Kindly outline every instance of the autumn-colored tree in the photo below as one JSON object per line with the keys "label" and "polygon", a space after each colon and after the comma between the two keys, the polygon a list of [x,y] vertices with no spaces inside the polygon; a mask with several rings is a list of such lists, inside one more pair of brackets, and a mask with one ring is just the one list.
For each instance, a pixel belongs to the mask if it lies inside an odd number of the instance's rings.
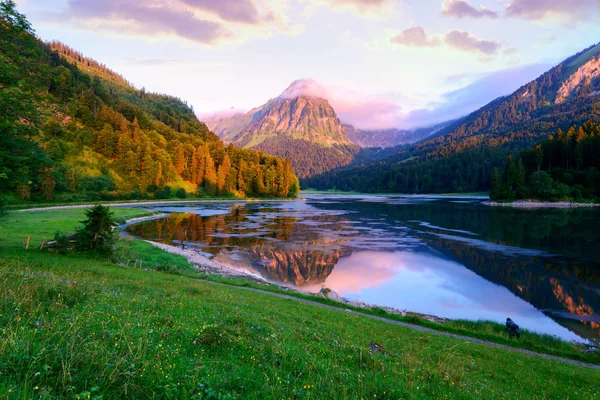
{"label": "autumn-colored tree", "polygon": [[52,171],[48,168],[44,168],[41,174],[40,186],[39,188],[40,194],[45,201],[52,201],[54,197],[54,193],[56,184]]}
{"label": "autumn-colored tree", "polygon": [[157,187],[161,186],[162,181],[163,177],[163,171],[162,164],[163,163],[159,162],[157,164],[157,171],[154,183]]}
{"label": "autumn-colored tree", "polygon": [[207,194],[211,196],[216,196],[218,192],[217,181],[217,174],[215,168],[215,164],[210,154],[207,154],[204,160],[205,160],[204,187]]}
{"label": "autumn-colored tree", "polygon": [[196,179],[196,183],[199,187],[203,187],[206,165],[206,157],[209,153],[207,146],[199,146],[196,151],[197,166]]}
{"label": "autumn-colored tree", "polygon": [[247,167],[247,163],[243,160],[240,160],[238,167],[237,174],[237,189],[240,194],[240,195],[244,196],[246,193],[246,185],[244,177],[244,171]]}
{"label": "autumn-colored tree", "polygon": [[223,161],[218,167],[217,180],[217,185],[218,193],[221,195],[226,193],[225,186],[225,182],[228,175],[231,169],[231,164],[230,159],[228,154],[225,154]]}
{"label": "autumn-colored tree", "polygon": [[175,162],[175,170],[177,174],[181,176],[181,175],[185,169],[186,165],[185,164],[185,159],[184,148],[182,144],[179,144],[176,149]]}
{"label": "autumn-colored tree", "polygon": [[195,148],[191,156],[190,178],[190,180],[193,184],[197,184],[198,166],[198,161],[196,153],[196,152]]}

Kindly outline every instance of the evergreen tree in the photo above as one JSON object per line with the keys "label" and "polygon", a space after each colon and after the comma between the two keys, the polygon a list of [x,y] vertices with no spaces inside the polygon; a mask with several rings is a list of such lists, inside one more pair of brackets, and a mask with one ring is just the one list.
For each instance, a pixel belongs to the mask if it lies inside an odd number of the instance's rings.
{"label": "evergreen tree", "polygon": [[102,254],[109,255],[113,253],[116,240],[116,231],[114,228],[117,224],[114,219],[113,214],[108,207],[97,205],[85,212],[86,218],[83,222],[84,227],[77,232],[77,249],[81,251],[93,251]]}
{"label": "evergreen tree", "polygon": [[503,184],[501,175],[498,168],[494,167],[492,171],[491,178],[490,193],[489,195],[491,200],[497,200],[503,197]]}
{"label": "evergreen tree", "polygon": [[218,191],[217,182],[217,174],[215,168],[215,164],[210,154],[207,154],[205,158],[205,163],[204,184],[205,192],[210,196],[216,196]]}
{"label": "evergreen tree", "polygon": [[225,186],[226,179],[229,173],[231,168],[231,164],[230,159],[228,154],[225,154],[223,161],[218,168],[217,181],[217,185],[218,193],[221,195],[226,193]]}
{"label": "evergreen tree", "polygon": [[176,151],[175,159],[176,157],[175,166],[175,170],[177,174],[181,176],[186,167],[185,163],[185,159],[184,148],[182,144],[178,144]]}

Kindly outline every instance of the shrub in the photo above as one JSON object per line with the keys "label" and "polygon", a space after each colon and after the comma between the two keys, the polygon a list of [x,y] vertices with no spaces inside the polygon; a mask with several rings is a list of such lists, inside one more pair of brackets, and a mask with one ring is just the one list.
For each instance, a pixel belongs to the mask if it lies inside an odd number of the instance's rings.
{"label": "shrub", "polygon": [[115,185],[113,180],[110,175],[102,175],[95,177],[86,177],[81,180],[79,186],[80,190],[86,192],[90,192],[94,193],[102,191],[111,191],[115,189]]}
{"label": "shrub", "polygon": [[7,202],[5,198],[1,197],[0,198],[0,217],[3,217],[7,212]]}
{"label": "shrub", "polygon": [[184,188],[179,188],[175,193],[176,197],[181,199],[185,199],[187,197],[187,193]]}
{"label": "shrub", "polygon": [[117,224],[110,209],[101,205],[97,205],[86,211],[86,220],[81,222],[85,225],[77,233],[77,249],[81,251],[93,251],[101,254],[112,255],[114,251],[114,245],[116,241],[116,231],[114,228]]}
{"label": "shrub", "polygon": [[166,199],[170,198],[171,194],[171,187],[169,186],[165,186],[164,188],[160,188],[154,193],[154,197],[157,199]]}

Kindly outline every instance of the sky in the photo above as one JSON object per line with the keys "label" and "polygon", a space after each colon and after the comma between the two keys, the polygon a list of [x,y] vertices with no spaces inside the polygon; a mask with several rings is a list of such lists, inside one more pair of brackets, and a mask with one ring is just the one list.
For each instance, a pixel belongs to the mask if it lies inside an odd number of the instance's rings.
{"label": "sky", "polygon": [[311,78],[323,88],[342,121],[362,129],[411,128],[430,125],[465,115],[499,96],[507,95],[569,56],[600,41],[600,0],[109,0],[16,0],[19,10],[27,15],[41,39],[61,41],[121,74],[136,87],[176,96],[190,103],[201,117],[227,110],[249,110],[281,94],[294,80]]}

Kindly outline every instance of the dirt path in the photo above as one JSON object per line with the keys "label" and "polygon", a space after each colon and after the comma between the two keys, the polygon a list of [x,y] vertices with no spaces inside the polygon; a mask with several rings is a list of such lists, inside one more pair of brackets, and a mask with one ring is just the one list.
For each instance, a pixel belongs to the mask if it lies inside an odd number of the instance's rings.
{"label": "dirt path", "polygon": [[531,356],[543,358],[560,362],[593,369],[600,371],[600,365],[592,364],[556,356],[536,352],[524,349],[512,347],[484,340],[466,336],[436,330],[421,326],[393,320],[356,311],[334,306],[283,294],[271,292],[253,288],[236,286],[200,279],[199,280],[205,283],[250,291],[273,296],[306,304],[343,312],[364,317],[399,326],[427,333],[449,337],[456,339],[498,348],[504,350],[516,352]]}

